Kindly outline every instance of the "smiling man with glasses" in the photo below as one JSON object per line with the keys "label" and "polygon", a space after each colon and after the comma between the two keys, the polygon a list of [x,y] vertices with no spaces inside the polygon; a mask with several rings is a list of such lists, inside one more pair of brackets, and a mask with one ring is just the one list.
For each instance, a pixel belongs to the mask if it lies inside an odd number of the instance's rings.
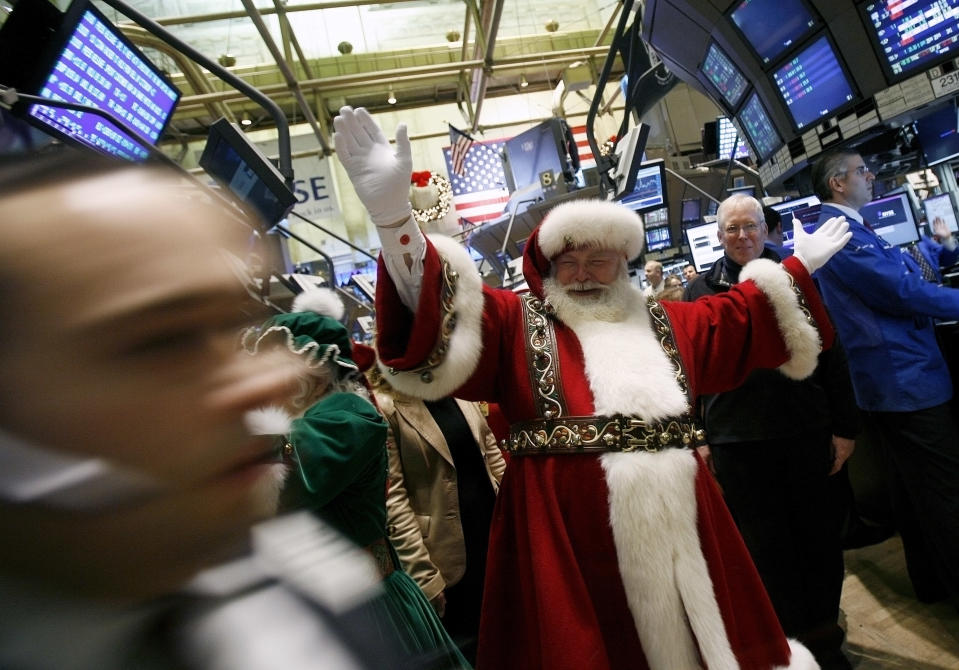
{"label": "smiling man with glasses", "polygon": [[[709,445],[698,449],[713,469],[786,634],[805,643],[823,669],[840,670],[851,667],[841,650],[844,634],[838,623],[843,570],[839,512],[831,502],[830,480],[853,451],[859,420],[842,348],[835,345],[820,354],[813,376],[802,380],[791,379],[773,370],[754,370],[736,389],[700,397],[700,410]],[[779,263],[779,256],[765,245],[768,230],[763,207],[757,199],[743,194],[733,194],[718,207],[718,239],[726,252],[710,269],[686,288],[685,300],[726,293],[741,280],[744,266],[760,258]],[[784,420],[779,403],[789,397],[790,411],[798,420]]]}
{"label": "smiling man with glasses", "polygon": [[849,149],[825,154],[812,168],[813,187],[823,203],[819,224],[841,213],[849,221],[852,238],[820,271],[818,278],[823,296],[846,349],[857,402],[878,430],[889,467],[895,520],[903,540],[909,574],[920,600],[931,601],[948,597],[959,607],[959,576],[954,569],[959,560],[959,472],[959,433],[949,405],[953,392],[949,371],[938,346],[933,319],[959,319],[959,292],[925,281],[916,261],[878,236],[857,212],[871,199],[874,178],[860,154]]}

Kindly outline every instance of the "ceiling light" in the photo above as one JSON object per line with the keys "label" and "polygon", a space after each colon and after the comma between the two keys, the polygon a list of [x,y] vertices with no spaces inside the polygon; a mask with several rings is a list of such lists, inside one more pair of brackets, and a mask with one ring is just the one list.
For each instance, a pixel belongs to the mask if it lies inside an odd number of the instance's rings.
{"label": "ceiling light", "polygon": [[446,34],[446,40],[451,43],[459,42],[461,36],[460,32],[454,29],[450,29]]}
{"label": "ceiling light", "polygon": [[240,120],[240,124],[245,127],[248,126],[252,125],[252,119],[246,114],[244,114]]}
{"label": "ceiling light", "polygon": [[337,49],[341,54],[346,55],[351,53],[353,49],[353,45],[347,41],[342,41],[337,45]]}
{"label": "ceiling light", "polygon": [[558,30],[559,26],[558,22],[555,20],[549,20],[545,25],[545,29],[549,32],[555,32]]}
{"label": "ceiling light", "polygon": [[392,87],[389,87],[387,100],[388,104],[392,105],[396,104],[397,100],[393,91]]}
{"label": "ceiling light", "polygon": [[520,85],[521,88],[525,88],[529,86],[529,83],[524,74],[521,74],[519,86]]}
{"label": "ceiling light", "polygon": [[236,58],[233,54],[224,53],[219,56],[218,59],[219,64],[224,67],[233,67],[236,63]]}

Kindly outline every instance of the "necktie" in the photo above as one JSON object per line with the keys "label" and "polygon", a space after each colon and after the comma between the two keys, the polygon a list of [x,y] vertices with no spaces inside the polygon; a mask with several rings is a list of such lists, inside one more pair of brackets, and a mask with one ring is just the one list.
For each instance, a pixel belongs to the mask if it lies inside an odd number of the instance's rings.
{"label": "necktie", "polygon": [[912,258],[918,263],[923,279],[935,283],[939,283],[939,278],[937,272],[922,253],[918,246],[914,244],[908,247],[907,251]]}

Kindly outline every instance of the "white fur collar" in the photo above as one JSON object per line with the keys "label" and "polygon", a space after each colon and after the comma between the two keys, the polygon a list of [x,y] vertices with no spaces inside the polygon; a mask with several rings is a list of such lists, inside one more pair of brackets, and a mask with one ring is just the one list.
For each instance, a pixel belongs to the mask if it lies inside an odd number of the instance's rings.
{"label": "white fur collar", "polygon": [[565,321],[578,338],[584,355],[585,370],[593,394],[596,414],[622,413],[636,415],[647,420],[659,420],[684,413],[688,410],[687,398],[676,381],[676,371],[651,329],[645,298],[640,291],[631,286],[628,317],[620,322],[586,321]]}

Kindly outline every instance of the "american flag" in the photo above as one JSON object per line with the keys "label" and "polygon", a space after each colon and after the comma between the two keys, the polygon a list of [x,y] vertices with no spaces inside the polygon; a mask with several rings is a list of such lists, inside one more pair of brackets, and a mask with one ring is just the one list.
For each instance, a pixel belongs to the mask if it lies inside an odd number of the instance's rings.
{"label": "american flag", "polygon": [[596,167],[596,162],[593,156],[587,137],[586,125],[571,127],[571,130],[578,149],[581,169]]}
{"label": "american flag", "polygon": [[488,141],[474,141],[465,156],[463,174],[457,174],[452,168],[452,147],[444,149],[455,209],[457,216],[473,224],[477,224],[497,218],[501,215],[509,196],[501,156],[501,152],[505,143],[505,139]]}
{"label": "american flag", "polygon": [[462,176],[464,172],[466,156],[475,140],[467,134],[448,124],[451,144],[451,161],[452,173]]}

